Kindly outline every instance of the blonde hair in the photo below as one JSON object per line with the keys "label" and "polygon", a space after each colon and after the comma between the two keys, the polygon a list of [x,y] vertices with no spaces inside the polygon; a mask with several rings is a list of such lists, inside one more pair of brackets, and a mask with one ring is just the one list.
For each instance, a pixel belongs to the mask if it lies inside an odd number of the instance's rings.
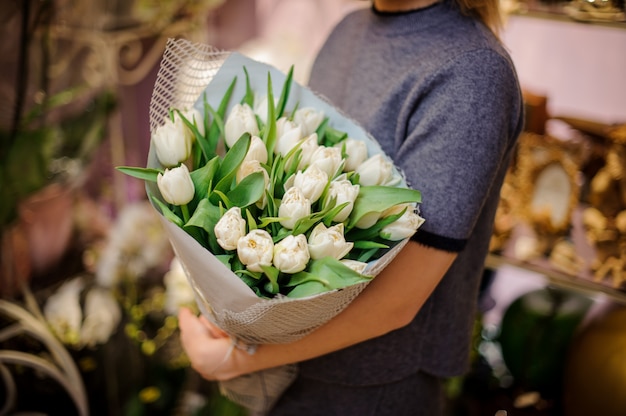
{"label": "blonde hair", "polygon": [[477,18],[481,21],[497,36],[502,28],[502,17],[500,12],[499,1],[501,0],[453,0],[463,14]]}

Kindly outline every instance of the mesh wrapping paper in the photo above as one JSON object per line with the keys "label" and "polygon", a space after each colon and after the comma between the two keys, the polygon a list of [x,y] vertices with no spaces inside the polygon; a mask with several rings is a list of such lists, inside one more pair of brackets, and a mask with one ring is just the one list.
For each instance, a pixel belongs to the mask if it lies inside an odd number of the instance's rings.
{"label": "mesh wrapping paper", "polygon": [[[367,282],[306,298],[294,299],[281,296],[271,299],[261,299],[236,275],[182,229],[163,218],[167,234],[194,290],[199,308],[206,317],[234,338],[240,346],[270,343],[287,343],[299,339],[317,328],[339,313],[363,290]],[[198,104],[199,99],[231,54],[208,46],[187,41],[170,39],[167,43],[153,92],[150,107],[150,127],[152,133],[162,124],[171,108],[186,109]],[[270,408],[294,379],[298,370],[294,364],[251,374],[220,383],[222,393],[237,403],[257,412],[265,412]],[[375,276],[390,262],[406,243],[405,239],[367,269],[367,274]],[[158,167],[158,162],[151,146],[148,167]],[[147,183],[147,193],[153,195],[160,195],[155,183]],[[280,74],[272,67],[272,79],[278,79]],[[283,85],[276,82],[279,88]]]}

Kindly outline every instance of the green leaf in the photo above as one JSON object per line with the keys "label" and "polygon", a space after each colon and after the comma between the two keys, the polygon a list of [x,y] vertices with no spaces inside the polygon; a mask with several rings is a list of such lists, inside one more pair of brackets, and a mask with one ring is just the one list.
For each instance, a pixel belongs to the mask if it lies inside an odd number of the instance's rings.
{"label": "green leaf", "polygon": [[207,198],[201,200],[193,214],[185,226],[186,227],[199,227],[207,232],[208,244],[211,252],[216,255],[217,254],[223,253],[223,249],[219,245],[214,234],[214,227],[221,217],[221,212],[218,206],[211,204]]}
{"label": "green leaf", "polygon": [[[242,135],[228,151],[225,155],[216,174],[216,180],[220,181],[224,178],[230,177],[231,179],[235,175],[237,170],[243,161],[248,151],[251,141],[251,135],[247,132]],[[226,189],[220,188],[223,192]]]}
{"label": "green leaf", "polygon": [[263,137],[263,141],[266,145],[268,153],[268,164],[272,165],[275,144],[277,139],[276,134],[276,121],[273,91],[271,76],[268,71],[267,90],[267,107],[268,111],[267,118],[267,122]]}
{"label": "green leaf", "polygon": [[262,197],[265,189],[265,180],[262,172],[255,172],[242,179],[240,183],[238,184],[226,194],[232,205],[243,208],[255,203]]}
{"label": "green leaf", "polygon": [[182,228],[184,224],[182,219],[178,216],[164,203],[156,197],[152,196],[152,200],[159,208],[164,217],[173,223]]}
{"label": "green leaf", "polygon": [[252,89],[250,84],[249,75],[246,67],[244,65],[243,70],[245,74],[246,84],[245,94],[243,98],[242,99],[241,104],[248,104],[252,109],[254,105],[254,93]]}
{"label": "green leaf", "polygon": [[358,249],[374,249],[372,248],[381,249],[385,249],[389,248],[389,246],[385,244],[379,242],[371,241],[355,241],[354,243],[354,247]]}
{"label": "green leaf", "polygon": [[119,166],[115,169],[127,175],[140,179],[153,182],[157,182],[157,178],[158,174],[163,172],[162,170],[151,168],[133,167],[123,166]]}
{"label": "green leaf", "polygon": [[259,228],[253,214],[251,213],[249,209],[245,210],[247,221],[248,231],[251,231]]}
{"label": "green leaf", "polygon": [[194,184],[195,192],[195,197],[198,201],[204,198],[209,194],[211,185],[216,172],[219,166],[219,157],[216,156],[200,168],[189,173]]}
{"label": "green leaf", "polygon": [[269,280],[264,287],[266,291],[272,294],[278,294],[279,290],[278,278],[280,273],[276,267],[272,266],[267,266],[261,265],[262,270]]}
{"label": "green leaf", "polygon": [[293,78],[294,66],[292,65],[289,70],[286,77],[276,109],[276,119],[282,117],[285,108],[288,100]]}
{"label": "green leaf", "polygon": [[370,281],[371,277],[362,275],[332,257],[326,257],[318,260],[311,260],[306,271],[294,274],[285,286],[294,288],[287,296],[291,298],[295,298],[314,295],[331,290],[339,289],[356,284]]}
{"label": "green leaf", "polygon": [[408,188],[403,188],[388,186],[361,186],[359,192],[359,194],[354,204],[354,207],[349,220],[348,229],[352,228],[364,215],[373,212],[381,213],[393,206],[404,203],[421,203],[421,192]]}

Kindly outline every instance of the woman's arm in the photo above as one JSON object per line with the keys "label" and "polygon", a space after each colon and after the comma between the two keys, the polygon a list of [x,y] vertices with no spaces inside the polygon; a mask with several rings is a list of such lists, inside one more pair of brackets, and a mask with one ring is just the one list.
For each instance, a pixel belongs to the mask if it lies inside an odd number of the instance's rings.
{"label": "woman's arm", "polygon": [[197,318],[187,309],[183,309],[179,315],[182,345],[190,359],[193,368],[206,379],[225,380],[244,374],[286,364],[294,363],[317,357],[385,334],[410,323],[442,278],[455,258],[456,254],[427,247],[410,241],[390,264],[337,316],[310,334],[297,341],[287,344],[262,344],[253,355],[235,348],[231,353],[231,340],[221,331],[203,318]]}

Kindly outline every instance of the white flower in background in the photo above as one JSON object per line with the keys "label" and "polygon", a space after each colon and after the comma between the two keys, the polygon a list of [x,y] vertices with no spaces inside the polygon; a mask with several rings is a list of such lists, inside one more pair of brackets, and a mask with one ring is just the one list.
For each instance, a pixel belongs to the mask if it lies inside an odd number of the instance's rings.
{"label": "white flower in background", "polygon": [[332,198],[336,198],[336,202],[335,206],[348,202],[348,203],[332,220],[336,222],[342,222],[346,220],[354,207],[354,203],[358,195],[360,189],[360,185],[353,185],[349,180],[345,179],[345,175],[342,175],[336,179],[330,182],[329,188],[324,203],[325,207],[330,202]]}
{"label": "white flower in background", "polygon": [[327,228],[323,223],[319,223],[312,231],[308,239],[308,245],[311,258],[316,259],[320,259],[326,257],[332,257],[338,260],[344,258],[355,244],[351,242],[346,242],[344,235],[344,223],[339,223]]}
{"label": "white flower in background", "polygon": [[363,274],[368,264],[367,263],[349,259],[341,259],[340,262],[351,269],[360,274]]}
{"label": "white flower in background", "polygon": [[298,220],[311,214],[311,202],[305,197],[300,189],[296,187],[291,187],[285,193],[279,207],[278,215],[281,219],[280,224],[287,229],[293,229],[293,228]]}
{"label": "white flower in background", "polygon": [[256,160],[263,164],[267,163],[268,159],[268,155],[267,148],[265,144],[259,136],[252,136],[250,145],[247,153],[243,161]]}
{"label": "white flower in background", "polygon": [[218,243],[224,250],[236,250],[238,240],[246,234],[246,222],[241,215],[241,209],[238,207],[232,207],[220,218],[214,228],[214,233]]}
{"label": "white flower in background", "polygon": [[276,143],[274,151],[276,154],[280,154],[286,156],[289,151],[300,142],[303,137],[301,127],[285,117],[281,117],[276,122]]}
{"label": "white flower in background", "polygon": [[233,106],[226,120],[224,128],[225,140],[228,147],[232,147],[239,138],[246,132],[253,136],[259,135],[259,130],[255,114],[252,108],[246,104],[240,104],[238,103]]}
{"label": "white flower in background", "polygon": [[335,147],[342,148],[345,146],[345,151],[347,155],[344,166],[344,172],[355,171],[368,157],[368,151],[366,143],[362,141],[353,138],[349,138],[335,145]]}
{"label": "white flower in background", "polygon": [[80,303],[80,294],[84,287],[84,282],[79,276],[62,284],[47,300],[43,309],[44,316],[52,330],[63,343],[70,345],[78,345],[80,338],[80,329],[83,315]]}
{"label": "white flower in background", "polygon": [[254,112],[264,124],[267,124],[268,106],[268,100],[266,95],[262,97],[255,95],[254,100],[254,104],[253,106]]}
{"label": "white flower in background", "polygon": [[166,167],[173,167],[188,159],[191,153],[194,137],[193,133],[188,129],[180,118],[177,116],[173,123],[168,117],[164,124],[158,127],[152,136],[152,140],[155,148],[157,157],[160,163]]}
{"label": "white flower in background", "polygon": [[164,260],[169,258],[171,254],[171,247],[162,225],[159,215],[149,202],[142,201],[126,205],[119,213],[110,231],[105,245],[95,265],[96,280],[98,285],[109,288],[117,284],[122,277],[135,279],[142,276],[150,269],[162,265]]}
{"label": "white flower in background", "polygon": [[311,204],[315,203],[320,197],[329,181],[328,175],[316,166],[312,166],[303,171],[299,171],[294,175],[291,176],[285,183],[285,189],[287,190],[292,187],[296,187],[300,189],[305,198],[309,200]]}
{"label": "white flower in background", "polygon": [[186,165],[183,164],[178,167],[170,169],[166,169],[164,173],[159,173],[157,177],[157,183],[164,200],[169,203],[176,205],[186,205],[193,199],[195,191],[194,185],[188,169]]}
{"label": "white flower in background", "polygon": [[99,287],[94,287],[87,292],[84,309],[85,317],[80,333],[80,338],[81,344],[91,347],[96,345],[105,343],[116,330],[121,319],[121,310],[113,295],[109,290]]}
{"label": "white flower in background", "polygon": [[274,247],[274,257],[273,262],[275,267],[282,272],[291,274],[299,272],[305,269],[310,259],[310,255],[307,246],[307,241],[304,234],[300,234],[296,236],[289,235],[279,242]]}
{"label": "white flower in background", "polygon": [[274,243],[271,236],[266,230],[256,229],[250,231],[247,235],[239,239],[237,247],[237,254],[241,262],[246,266],[248,270],[255,272],[262,272],[261,266],[270,266],[272,263]]}
{"label": "white flower in background", "polygon": [[327,174],[330,178],[334,178],[340,167],[343,161],[343,160],[340,148],[333,147],[319,146],[313,153],[311,157],[311,161],[309,166],[316,166]]}
{"label": "white flower in background", "polygon": [[195,299],[193,288],[190,284],[180,261],[177,257],[174,257],[171,262],[169,271],[164,275],[165,297],[164,311],[170,315],[176,315],[178,312],[180,307],[194,305]]}
{"label": "white flower in background", "polygon": [[[194,107],[186,110],[181,111],[182,116],[186,118],[190,122],[195,125],[198,130],[200,134],[204,136],[205,132],[204,125],[204,118],[200,111]],[[175,118],[179,117],[178,113],[175,112]],[[194,133],[190,131],[191,135]]]}
{"label": "white flower in background", "polygon": [[[264,177],[265,189],[269,189],[270,185],[270,180],[269,175],[265,168],[261,164],[258,160],[249,160],[243,162],[240,166],[236,174],[236,180],[237,184],[247,176],[253,173],[257,172],[261,172]],[[266,206],[267,202],[267,194],[264,192],[260,199],[256,203],[257,207],[262,209]]]}
{"label": "white flower in background", "polygon": [[412,236],[416,231],[425,221],[421,216],[416,213],[413,206],[409,204],[401,204],[384,211],[383,216],[398,214],[404,209],[407,210],[395,221],[382,228],[380,232],[380,237],[393,241],[398,241]]}
{"label": "white flower in background", "polygon": [[307,136],[315,133],[317,129],[324,119],[324,113],[315,109],[311,107],[307,107],[303,108],[297,109],[293,116],[294,122],[300,125],[302,129],[302,135]]}
{"label": "white flower in background", "polygon": [[359,183],[363,186],[385,185],[389,183],[393,173],[393,165],[388,159],[381,154],[376,154],[365,161],[356,168],[355,171],[359,176]]}

